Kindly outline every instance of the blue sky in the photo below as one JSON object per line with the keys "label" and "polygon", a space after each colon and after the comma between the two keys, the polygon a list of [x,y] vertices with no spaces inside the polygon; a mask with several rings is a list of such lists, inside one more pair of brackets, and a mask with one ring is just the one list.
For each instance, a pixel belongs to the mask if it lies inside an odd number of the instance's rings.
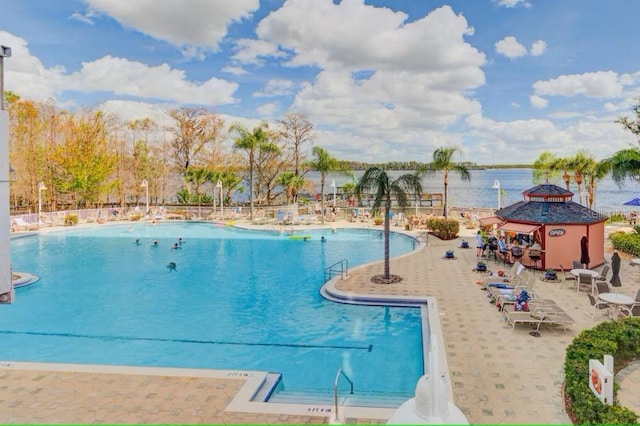
{"label": "blue sky", "polygon": [[618,117],[631,115],[640,95],[640,58],[638,54],[636,17],[640,15],[640,3],[623,0],[466,0],[462,1],[408,0],[24,0],[3,2],[0,17],[0,44],[12,47],[13,57],[5,59],[5,88],[37,102],[53,98],[62,109],[97,107],[116,114],[122,121],[150,117],[163,126],[169,123],[165,111],[184,105],[206,107],[223,116],[227,124],[239,123],[250,128],[264,120],[273,123],[288,112],[303,112],[315,126],[315,143],[340,159],[379,162],[394,160],[429,161],[435,148],[456,145],[463,151],[458,160],[498,164],[534,161],[543,150],[570,157],[582,148],[599,160],[638,142],[633,135],[614,122]]}

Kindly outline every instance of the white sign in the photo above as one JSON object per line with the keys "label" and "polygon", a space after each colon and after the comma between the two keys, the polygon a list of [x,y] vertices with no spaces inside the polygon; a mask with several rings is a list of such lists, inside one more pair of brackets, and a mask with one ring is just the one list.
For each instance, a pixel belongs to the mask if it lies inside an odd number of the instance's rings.
{"label": "white sign", "polygon": [[613,357],[610,355],[604,355],[605,366],[600,361],[591,359],[589,361],[589,387],[597,398],[603,403],[610,406],[613,402]]}

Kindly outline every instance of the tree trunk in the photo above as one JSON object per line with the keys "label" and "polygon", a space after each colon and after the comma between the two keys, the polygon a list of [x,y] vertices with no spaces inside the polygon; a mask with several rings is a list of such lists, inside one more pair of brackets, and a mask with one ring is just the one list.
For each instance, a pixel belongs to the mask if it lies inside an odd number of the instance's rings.
{"label": "tree trunk", "polygon": [[385,207],[384,230],[384,279],[390,279],[390,246],[389,242],[390,236],[390,218],[389,220],[390,206]]}

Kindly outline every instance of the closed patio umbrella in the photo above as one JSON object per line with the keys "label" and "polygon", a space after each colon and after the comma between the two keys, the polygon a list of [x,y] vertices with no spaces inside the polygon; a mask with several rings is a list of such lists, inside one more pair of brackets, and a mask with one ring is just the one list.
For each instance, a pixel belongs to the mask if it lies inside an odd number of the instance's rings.
{"label": "closed patio umbrella", "polygon": [[621,283],[619,275],[620,271],[621,260],[619,255],[617,251],[614,251],[611,260],[612,277],[610,283],[614,288],[621,287]]}
{"label": "closed patio umbrella", "polygon": [[583,267],[588,268],[588,265],[590,262],[588,244],[588,240],[585,234],[583,236],[580,243],[581,253],[580,262],[585,266]]}

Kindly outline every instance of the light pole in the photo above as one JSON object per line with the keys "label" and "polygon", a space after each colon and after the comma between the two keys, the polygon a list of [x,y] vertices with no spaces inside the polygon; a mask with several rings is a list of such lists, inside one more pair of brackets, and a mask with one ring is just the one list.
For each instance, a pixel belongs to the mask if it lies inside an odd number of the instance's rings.
{"label": "light pole", "polygon": [[41,193],[43,190],[47,190],[47,188],[43,182],[42,181],[38,183],[38,227],[39,227],[42,220],[41,221],[42,207],[42,198]]}
{"label": "light pole", "polygon": [[148,181],[145,179],[143,179],[140,186],[145,188],[145,193],[146,205],[145,216],[148,216],[149,214],[149,204],[148,185]]}
{"label": "light pole", "polygon": [[501,208],[501,188],[499,180],[495,179],[493,185],[492,189],[497,189],[498,199],[498,210],[502,209]]}
{"label": "light pole", "polygon": [[334,210],[336,207],[336,192],[337,188],[335,179],[333,179],[331,185],[331,186],[333,189],[333,204]]}
{"label": "light pole", "polygon": [[4,66],[3,62],[5,57],[11,57],[11,48],[9,47],[0,45],[0,303],[13,303],[15,296],[11,266],[10,245],[10,206],[9,201],[10,185],[9,178],[10,174],[9,157],[9,118],[8,113],[5,109],[4,90]]}
{"label": "light pole", "polygon": [[[221,216],[222,218],[224,214],[223,211],[223,188],[221,180],[218,180],[216,184],[215,188],[219,189],[220,193],[220,202]],[[215,199],[215,193],[214,195],[214,201]]]}

